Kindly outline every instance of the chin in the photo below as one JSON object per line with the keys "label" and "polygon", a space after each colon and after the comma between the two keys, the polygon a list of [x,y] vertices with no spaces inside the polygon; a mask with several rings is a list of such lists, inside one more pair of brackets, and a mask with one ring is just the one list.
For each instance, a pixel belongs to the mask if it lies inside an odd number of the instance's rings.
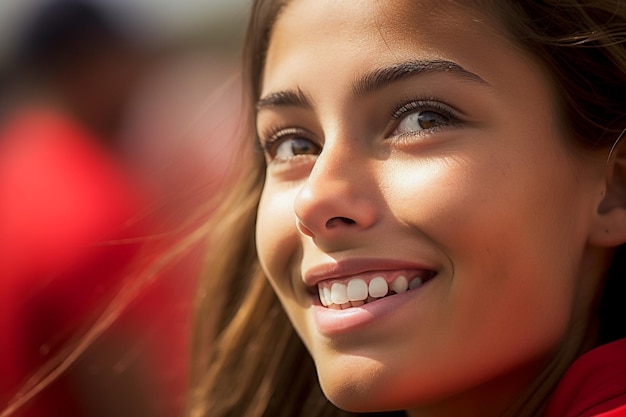
{"label": "chin", "polygon": [[[378,362],[368,366],[367,361],[356,361],[363,362],[359,370],[354,370],[354,365],[350,366],[332,365],[324,367],[326,369],[318,369],[319,380],[322,390],[329,401],[342,410],[358,413],[402,410],[407,408],[411,405],[415,405],[416,381],[402,383],[400,375]],[[403,391],[402,387],[411,387],[410,400],[408,393]],[[336,370],[342,370],[339,374]],[[428,401],[425,397],[423,401]]]}

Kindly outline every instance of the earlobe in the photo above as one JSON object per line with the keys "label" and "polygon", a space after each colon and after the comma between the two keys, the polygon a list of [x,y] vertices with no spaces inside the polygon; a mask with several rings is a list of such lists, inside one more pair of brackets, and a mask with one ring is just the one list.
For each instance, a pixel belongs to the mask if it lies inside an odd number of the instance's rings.
{"label": "earlobe", "polygon": [[592,231],[590,237],[590,243],[598,246],[607,247],[616,247],[626,242],[626,140],[622,140],[624,133],[623,131],[616,141],[609,154],[606,165],[605,187],[601,196],[596,212]]}
{"label": "earlobe", "polygon": [[623,207],[620,209],[615,209],[604,214],[599,214],[589,239],[590,243],[597,246],[606,247],[616,247],[626,242],[626,211]]}

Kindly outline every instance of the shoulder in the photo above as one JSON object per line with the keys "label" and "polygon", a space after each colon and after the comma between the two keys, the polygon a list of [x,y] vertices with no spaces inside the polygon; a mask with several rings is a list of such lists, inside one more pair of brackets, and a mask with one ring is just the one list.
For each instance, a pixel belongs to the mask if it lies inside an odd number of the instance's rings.
{"label": "shoulder", "polygon": [[545,417],[626,417],[626,338],[603,345],[585,354],[575,361],[565,374],[556,389],[548,405]]}

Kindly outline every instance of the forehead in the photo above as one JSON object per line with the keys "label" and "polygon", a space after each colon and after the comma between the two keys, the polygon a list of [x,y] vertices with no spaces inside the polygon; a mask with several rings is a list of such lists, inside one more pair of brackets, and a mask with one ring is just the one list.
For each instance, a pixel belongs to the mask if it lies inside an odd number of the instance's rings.
{"label": "forehead", "polygon": [[442,24],[458,22],[464,18],[481,18],[479,12],[481,8],[477,4],[472,7],[468,2],[453,0],[350,0],[346,1],[328,0],[291,0],[284,7],[277,20],[277,26],[288,29],[301,29],[304,35],[309,30],[319,30],[321,26],[347,29],[349,31],[365,29],[380,29],[383,25],[395,35],[401,35],[424,29],[431,30]]}
{"label": "forehead", "polygon": [[404,59],[441,59],[452,58],[456,61],[467,59],[477,61],[477,56],[488,58],[489,51],[499,44],[506,43],[509,49],[514,49],[502,33],[477,9],[471,8],[456,1],[440,0],[436,2],[428,0],[353,0],[347,1],[325,0],[294,0],[287,5],[275,23],[267,54],[264,87],[276,80],[286,81],[289,73],[293,74],[301,66],[307,66],[314,60],[319,67],[325,67],[330,71],[349,65],[354,68],[375,68]]}

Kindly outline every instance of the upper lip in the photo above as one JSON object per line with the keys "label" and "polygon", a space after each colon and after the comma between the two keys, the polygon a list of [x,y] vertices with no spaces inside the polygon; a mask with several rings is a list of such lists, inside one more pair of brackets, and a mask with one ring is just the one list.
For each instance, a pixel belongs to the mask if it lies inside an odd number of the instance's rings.
{"label": "upper lip", "polygon": [[330,279],[336,279],[354,276],[368,272],[381,271],[404,270],[421,270],[436,271],[436,268],[425,263],[394,259],[368,258],[352,258],[341,260],[331,263],[318,264],[303,271],[303,280],[306,285],[311,287],[316,286],[319,282]]}

